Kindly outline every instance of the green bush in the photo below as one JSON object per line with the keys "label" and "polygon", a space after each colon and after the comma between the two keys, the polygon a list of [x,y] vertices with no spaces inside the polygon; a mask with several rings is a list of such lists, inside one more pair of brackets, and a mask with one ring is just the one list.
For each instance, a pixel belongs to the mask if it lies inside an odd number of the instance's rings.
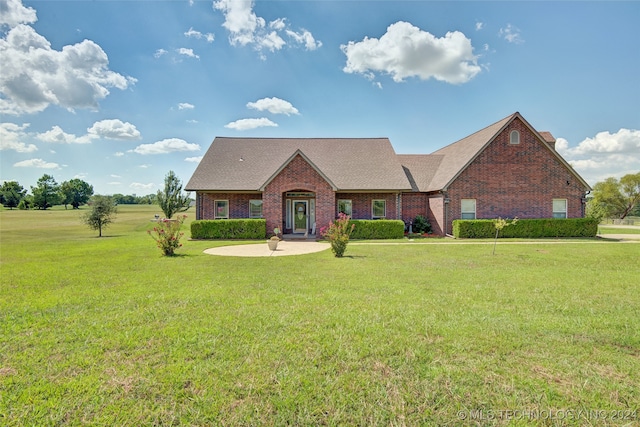
{"label": "green bush", "polygon": [[224,219],[222,220],[196,220],[191,223],[191,239],[262,239],[266,237],[266,221],[263,219]]}
{"label": "green bush", "polygon": [[418,234],[427,233],[431,233],[432,229],[431,225],[428,219],[421,215],[417,215],[414,219],[412,229],[414,233],[420,233]]}
{"label": "green bush", "polygon": [[[517,223],[503,229],[500,234],[499,238],[538,238],[571,237],[595,237],[597,233],[598,220],[593,218],[550,219],[519,219]],[[453,220],[453,235],[457,238],[495,238],[495,228],[492,219],[481,219],[479,220]]]}
{"label": "green bush", "polygon": [[403,238],[404,234],[404,222],[400,220],[351,220],[351,224],[356,224],[351,235],[351,239],[396,239]]}

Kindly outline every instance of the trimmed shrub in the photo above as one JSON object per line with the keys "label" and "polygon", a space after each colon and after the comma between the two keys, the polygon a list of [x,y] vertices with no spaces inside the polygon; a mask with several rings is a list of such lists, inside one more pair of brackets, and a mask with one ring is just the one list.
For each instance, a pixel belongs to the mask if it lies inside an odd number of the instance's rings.
{"label": "trimmed shrub", "polygon": [[[598,220],[593,218],[578,218],[562,219],[549,218],[545,219],[519,219],[517,223],[503,229],[500,234],[499,238],[544,238],[567,237],[595,237],[597,233]],[[495,238],[495,228],[492,219],[480,219],[478,220],[453,220],[453,235],[457,238]]]}
{"label": "trimmed shrub", "polygon": [[428,219],[421,215],[417,215],[414,219],[412,229],[414,233],[420,233],[418,234],[427,233],[431,233],[432,229],[431,225]]}
{"label": "trimmed shrub", "polygon": [[262,219],[223,219],[221,220],[196,220],[191,223],[191,239],[262,239],[266,237],[266,220]]}
{"label": "trimmed shrub", "polygon": [[356,224],[350,237],[353,239],[399,239],[404,237],[404,229],[405,225],[403,221],[399,220],[351,220],[351,224]]}

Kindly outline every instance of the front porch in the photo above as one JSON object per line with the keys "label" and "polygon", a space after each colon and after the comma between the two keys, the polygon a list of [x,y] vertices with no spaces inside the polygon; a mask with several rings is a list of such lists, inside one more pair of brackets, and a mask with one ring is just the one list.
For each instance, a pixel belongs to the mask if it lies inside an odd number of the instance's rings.
{"label": "front porch", "polygon": [[290,233],[288,234],[284,234],[281,236],[282,240],[289,241],[315,241],[320,240],[322,239],[320,235],[314,234],[308,233],[310,234]]}

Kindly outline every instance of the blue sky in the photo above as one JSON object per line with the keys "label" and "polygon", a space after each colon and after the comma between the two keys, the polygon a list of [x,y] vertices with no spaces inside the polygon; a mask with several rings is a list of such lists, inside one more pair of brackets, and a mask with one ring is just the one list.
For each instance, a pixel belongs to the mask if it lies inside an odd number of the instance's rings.
{"label": "blue sky", "polygon": [[46,172],[61,182],[77,177],[91,183],[98,194],[150,194],[160,188],[167,172],[172,169],[186,183],[215,136],[314,137],[389,137],[397,153],[430,153],[518,111],[537,129],[549,131],[558,139],[557,149],[591,185],[607,177],[640,172],[640,2],[463,1],[252,1],[54,1],[0,0],[0,180],[15,180],[28,189]]}

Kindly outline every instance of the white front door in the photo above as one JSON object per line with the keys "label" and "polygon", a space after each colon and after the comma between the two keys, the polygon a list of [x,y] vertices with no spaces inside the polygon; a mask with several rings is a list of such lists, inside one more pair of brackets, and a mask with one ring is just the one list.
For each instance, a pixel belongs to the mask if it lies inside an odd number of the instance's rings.
{"label": "white front door", "polygon": [[294,200],[293,205],[293,225],[294,223],[293,232],[296,233],[307,233],[308,229],[308,200]]}

